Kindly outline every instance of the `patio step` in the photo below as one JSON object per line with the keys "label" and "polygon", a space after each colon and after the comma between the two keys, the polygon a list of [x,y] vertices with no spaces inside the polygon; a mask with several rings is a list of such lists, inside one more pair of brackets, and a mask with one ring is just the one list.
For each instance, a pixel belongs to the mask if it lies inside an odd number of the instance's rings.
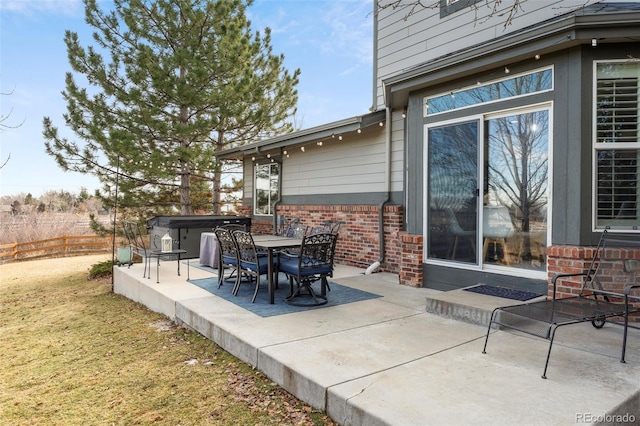
{"label": "patio step", "polygon": [[[469,323],[487,327],[490,321],[491,315],[494,309],[498,307],[523,303],[515,300],[475,293],[461,289],[449,291],[445,291],[435,294],[426,296],[426,311],[433,314],[447,318],[454,319]],[[542,297],[530,300],[528,302],[543,300],[545,296],[540,296]]]}

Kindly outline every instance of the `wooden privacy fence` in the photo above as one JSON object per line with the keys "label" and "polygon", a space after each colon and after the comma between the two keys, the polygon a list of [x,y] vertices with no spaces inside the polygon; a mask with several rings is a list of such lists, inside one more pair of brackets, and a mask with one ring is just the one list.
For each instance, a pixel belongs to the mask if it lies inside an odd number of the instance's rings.
{"label": "wooden privacy fence", "polygon": [[65,256],[70,254],[74,255],[95,252],[104,252],[112,248],[112,236],[82,235],[84,236],[64,236],[42,240],[29,242],[0,245],[0,262],[4,262],[14,260],[19,260],[32,259],[50,256]]}

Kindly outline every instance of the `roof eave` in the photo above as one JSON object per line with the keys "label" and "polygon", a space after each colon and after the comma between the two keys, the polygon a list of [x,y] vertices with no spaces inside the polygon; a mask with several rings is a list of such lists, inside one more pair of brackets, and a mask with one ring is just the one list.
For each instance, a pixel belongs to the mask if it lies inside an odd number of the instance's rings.
{"label": "roof eave", "polygon": [[303,144],[313,141],[363,129],[375,124],[384,123],[386,116],[384,110],[380,110],[365,115],[357,116],[290,133],[261,141],[221,151],[215,157],[220,160],[241,158],[245,155],[251,154],[255,154]]}

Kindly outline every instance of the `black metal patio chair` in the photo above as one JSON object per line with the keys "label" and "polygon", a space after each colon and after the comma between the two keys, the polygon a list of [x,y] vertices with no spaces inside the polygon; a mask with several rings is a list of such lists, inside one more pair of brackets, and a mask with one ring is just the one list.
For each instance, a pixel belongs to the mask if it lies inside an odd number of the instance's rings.
{"label": "black metal patio chair", "polygon": [[[230,230],[225,227],[219,227],[214,230],[219,245],[218,266],[218,289],[222,286],[225,280],[231,279],[236,273],[236,284],[239,278],[239,275],[237,271],[239,262],[237,246],[231,230]],[[231,273],[225,279],[225,270],[231,270]]]}
{"label": "black metal patio chair", "polygon": [[[279,270],[287,274],[290,282],[290,296],[285,299],[288,304],[299,306],[319,306],[327,303],[326,290],[328,283],[327,277],[333,277],[334,258],[337,234],[326,233],[312,235],[304,237],[302,243],[299,255],[295,257],[280,257]],[[321,281],[321,291],[318,295],[312,286],[317,281]],[[297,286],[294,291],[294,280]]]}
{"label": "black metal patio chair", "polygon": [[[253,304],[257,296],[261,281],[261,275],[268,275],[269,267],[268,257],[263,255],[257,250],[251,233],[242,231],[234,231],[233,234],[237,247],[238,253],[238,277],[232,293],[237,296],[242,280],[242,275],[246,275],[251,283],[255,278],[255,289],[252,301]],[[273,270],[276,278],[278,274],[277,256],[273,261]]]}

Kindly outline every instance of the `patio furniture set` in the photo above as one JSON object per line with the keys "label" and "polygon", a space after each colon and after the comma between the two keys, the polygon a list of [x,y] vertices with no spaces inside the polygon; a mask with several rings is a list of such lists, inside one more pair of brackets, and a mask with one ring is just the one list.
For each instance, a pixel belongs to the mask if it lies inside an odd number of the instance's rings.
{"label": "patio furniture set", "polygon": [[[159,268],[161,259],[177,257],[177,273],[180,277],[180,263],[182,256],[188,252],[183,249],[174,249],[172,246],[170,250],[152,250],[147,240],[148,236],[143,232],[139,223],[130,221],[123,221],[123,228],[124,234],[128,242],[130,248],[128,261],[126,262],[130,267],[133,262],[133,254],[140,256],[144,262],[143,278],[151,278],[151,259],[155,258],[157,262],[156,267],[156,271],[157,283],[159,283]],[[189,263],[187,263],[187,268],[188,272],[187,279],[189,279]]]}
{"label": "patio furniture set", "polygon": [[[327,278],[332,276],[335,251],[339,227],[329,225],[319,228],[313,228],[310,232],[308,227],[300,225],[298,220],[287,221],[287,225],[278,231],[280,235],[253,235],[249,232],[222,226],[214,230],[219,246],[218,269],[218,287],[235,276],[232,293],[236,295],[245,277],[251,283],[255,282],[255,289],[252,304],[256,299],[263,275],[267,276],[269,296],[269,303],[273,304],[275,289],[278,284],[279,273],[284,273],[289,280],[290,293],[284,302],[299,306],[317,306],[327,303],[326,291],[329,287]],[[321,285],[320,294],[314,290],[313,284],[319,281]],[[225,270],[231,270],[230,275],[226,276]]]}
{"label": "patio furniture set", "polygon": [[[341,222],[326,222],[323,226],[311,228],[301,225],[299,219],[295,218],[290,220],[283,218],[276,235],[254,235],[246,230],[246,225],[232,224],[219,226],[209,233],[202,233],[201,240],[200,257],[201,263],[218,269],[218,288],[226,282],[233,282],[232,293],[236,296],[243,281],[256,285],[252,300],[254,304],[261,284],[261,276],[267,276],[269,302],[273,305],[275,289],[278,284],[278,275],[283,272],[289,280],[290,293],[284,302],[299,306],[317,306],[327,303],[326,289],[329,289],[328,277],[332,277],[335,249]],[[150,250],[145,235],[137,222],[124,221],[123,227],[131,252],[140,256],[144,261],[143,278],[150,277],[151,259],[157,259],[157,282],[159,282],[159,271],[160,259],[176,258],[178,262],[178,275],[180,275],[180,262],[187,251],[178,249],[164,250]],[[312,285],[320,281],[320,292],[315,291]]]}

